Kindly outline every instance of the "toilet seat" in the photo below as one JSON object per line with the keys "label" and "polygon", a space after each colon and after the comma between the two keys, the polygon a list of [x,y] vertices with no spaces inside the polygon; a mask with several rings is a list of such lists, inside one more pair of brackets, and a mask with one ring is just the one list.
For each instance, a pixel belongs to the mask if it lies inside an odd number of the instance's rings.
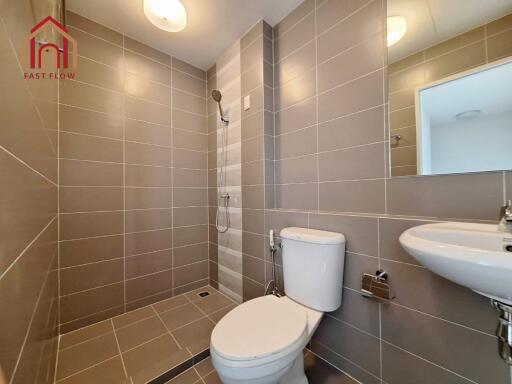
{"label": "toilet seat", "polygon": [[253,367],[266,364],[303,348],[308,341],[308,317],[305,311],[301,310],[298,306],[284,305],[283,300],[273,296],[264,296],[246,302],[234,309],[221,319],[212,332],[211,341],[211,349],[218,359],[222,360],[224,365],[235,367]]}

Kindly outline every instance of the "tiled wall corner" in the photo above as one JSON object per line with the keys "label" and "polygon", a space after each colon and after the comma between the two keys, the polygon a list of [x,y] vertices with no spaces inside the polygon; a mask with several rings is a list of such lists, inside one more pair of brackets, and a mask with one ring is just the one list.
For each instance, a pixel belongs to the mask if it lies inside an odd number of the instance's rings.
{"label": "tiled wall corner", "polygon": [[[0,230],[2,237],[0,244],[0,320],[3,330],[0,337],[0,381],[11,383],[53,383],[58,337],[58,220],[57,216],[58,186],[58,121],[58,93],[57,82],[52,79],[25,81],[23,72],[25,68],[19,67],[27,48],[25,44],[26,34],[33,27],[34,17],[30,2],[24,0],[0,4],[0,46],[2,50],[1,67],[2,105],[0,137],[0,172],[2,179],[0,190],[0,204],[2,215]],[[50,61],[44,61],[42,70],[54,71]],[[48,2],[45,6],[52,7],[54,2]]]}
{"label": "tiled wall corner", "polygon": [[[242,269],[244,283],[243,299],[247,300],[263,294],[266,282],[270,279],[266,276],[266,269],[263,250],[265,242],[264,231],[264,209],[273,207],[274,159],[273,104],[273,54],[272,29],[263,19],[241,38],[241,56],[242,140],[241,144],[242,158],[242,188],[243,208],[242,212],[243,234],[243,262]],[[246,95],[250,97],[250,108],[246,109],[244,104]]]}

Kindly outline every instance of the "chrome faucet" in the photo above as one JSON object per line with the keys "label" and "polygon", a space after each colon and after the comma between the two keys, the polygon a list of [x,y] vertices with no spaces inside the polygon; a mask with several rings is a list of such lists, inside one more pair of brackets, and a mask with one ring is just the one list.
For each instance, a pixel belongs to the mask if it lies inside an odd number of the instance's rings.
{"label": "chrome faucet", "polygon": [[500,215],[499,230],[505,232],[511,232],[512,234],[512,201],[508,200],[506,205],[502,207],[500,211]]}

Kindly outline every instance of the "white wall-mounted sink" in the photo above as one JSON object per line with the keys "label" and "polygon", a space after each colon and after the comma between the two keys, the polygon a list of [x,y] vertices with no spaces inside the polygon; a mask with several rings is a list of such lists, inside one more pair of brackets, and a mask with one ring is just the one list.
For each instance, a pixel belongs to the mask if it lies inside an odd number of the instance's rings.
{"label": "white wall-mounted sink", "polygon": [[406,251],[428,269],[442,277],[469,288],[487,297],[507,304],[512,306],[512,234],[498,231],[498,225],[450,222],[423,225],[406,230],[400,237],[400,242]]}

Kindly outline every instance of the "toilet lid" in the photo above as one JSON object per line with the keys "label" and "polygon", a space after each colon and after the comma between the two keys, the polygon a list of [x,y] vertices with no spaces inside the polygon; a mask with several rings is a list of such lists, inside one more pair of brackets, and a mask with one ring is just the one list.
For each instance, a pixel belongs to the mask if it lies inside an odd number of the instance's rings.
{"label": "toilet lid", "polygon": [[307,335],[307,314],[283,303],[280,298],[270,295],[248,301],[235,308],[221,319],[214,329],[211,336],[211,344],[216,353],[227,359],[234,360],[250,360],[264,357],[281,352]]}

